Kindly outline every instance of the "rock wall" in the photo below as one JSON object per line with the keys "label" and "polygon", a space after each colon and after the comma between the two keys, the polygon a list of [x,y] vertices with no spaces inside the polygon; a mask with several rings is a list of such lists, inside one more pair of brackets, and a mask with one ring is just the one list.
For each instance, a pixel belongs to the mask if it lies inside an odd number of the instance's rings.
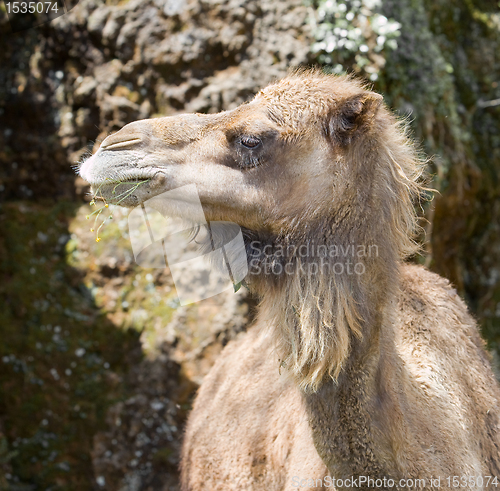
{"label": "rock wall", "polygon": [[[105,490],[178,490],[177,465],[183,424],[195,390],[226,342],[242,333],[253,317],[255,302],[243,292],[223,294],[185,309],[178,306],[169,271],[142,270],[134,263],[126,237],[126,218],[119,210],[97,244],[85,216],[90,213],[86,184],[75,178],[73,166],[109,133],[136,119],[186,112],[213,112],[229,109],[249,99],[260,87],[284,75],[289,67],[320,63],[332,70],[347,68],[370,79],[393,108],[411,119],[416,137],[432,159],[428,168],[440,193],[426,208],[427,257],[417,258],[453,281],[481,321],[492,348],[500,347],[500,152],[499,19],[496,2],[431,2],[427,0],[337,2],[290,0],[129,0],[113,1],[81,0],[69,14],[31,30],[11,34],[4,7],[0,2],[0,335],[0,489]],[[335,31],[335,46],[317,42]]]}

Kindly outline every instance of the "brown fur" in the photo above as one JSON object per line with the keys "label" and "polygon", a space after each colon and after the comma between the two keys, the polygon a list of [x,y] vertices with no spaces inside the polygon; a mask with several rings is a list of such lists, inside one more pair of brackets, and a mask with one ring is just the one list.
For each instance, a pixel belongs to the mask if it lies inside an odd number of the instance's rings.
{"label": "brown fur", "polygon": [[[234,221],[243,228],[250,265],[249,284],[262,299],[256,324],[245,337],[229,345],[202,385],[187,427],[182,466],[183,490],[263,490],[293,489],[296,479],[359,476],[426,479],[425,489],[433,489],[430,478],[441,478],[441,489],[447,489],[446,476],[500,476],[499,392],[474,321],[448,282],[418,266],[404,266],[401,261],[416,248],[412,239],[416,225],[412,202],[419,194],[422,165],[403,128],[385,108],[380,97],[350,78],[298,72],[260,92],[253,101],[230,112],[207,116],[197,115],[134,122],[106,140],[101,151],[84,164],[80,174],[97,187],[107,178],[133,180],[151,176],[151,181],[132,195],[128,203],[132,206],[168,189],[195,183],[208,220]],[[296,253],[299,247],[334,248],[342,254]],[[254,149],[244,148],[242,137],[260,137],[261,143]],[[359,254],[359,247],[376,248],[377,254]],[[348,273],[353,261],[363,270],[360,274]],[[109,199],[111,186],[100,187]],[[301,481],[318,489],[318,481]],[[266,268],[274,268],[275,274],[265,274]]]}

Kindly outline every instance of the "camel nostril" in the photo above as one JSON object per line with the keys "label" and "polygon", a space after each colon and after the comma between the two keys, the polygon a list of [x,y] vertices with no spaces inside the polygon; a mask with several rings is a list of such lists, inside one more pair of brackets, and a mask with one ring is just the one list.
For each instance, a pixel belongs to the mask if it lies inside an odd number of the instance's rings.
{"label": "camel nostril", "polygon": [[150,134],[150,123],[146,120],[142,121],[138,121],[130,123],[115,133],[106,137],[101,146],[101,150],[124,150],[135,146],[148,139],[148,135]]}
{"label": "camel nostril", "polygon": [[120,131],[114,134],[107,137],[103,142],[100,149],[107,150],[113,150],[124,149],[129,148],[140,143],[143,139],[139,135],[135,136],[129,135],[120,135]]}

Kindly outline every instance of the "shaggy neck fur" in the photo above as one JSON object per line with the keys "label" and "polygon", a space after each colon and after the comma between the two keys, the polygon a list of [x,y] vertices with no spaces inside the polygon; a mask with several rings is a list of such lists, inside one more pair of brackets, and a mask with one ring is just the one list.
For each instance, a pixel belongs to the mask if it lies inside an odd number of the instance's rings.
{"label": "shaggy neck fur", "polygon": [[[245,233],[250,265],[250,284],[259,292],[263,292],[259,316],[264,325],[277,326],[273,333],[281,366],[288,370],[302,389],[307,392],[317,390],[325,380],[338,378],[349,359],[364,346],[371,344],[380,320],[380,314],[391,294],[391,280],[397,277],[397,267],[390,250],[382,249],[380,240],[370,240],[362,245],[353,237],[324,236],[322,240],[316,239],[322,235],[311,229],[311,240],[306,236],[299,238],[290,237],[262,240],[251,234]],[[325,230],[323,225],[318,224],[318,228]]]}

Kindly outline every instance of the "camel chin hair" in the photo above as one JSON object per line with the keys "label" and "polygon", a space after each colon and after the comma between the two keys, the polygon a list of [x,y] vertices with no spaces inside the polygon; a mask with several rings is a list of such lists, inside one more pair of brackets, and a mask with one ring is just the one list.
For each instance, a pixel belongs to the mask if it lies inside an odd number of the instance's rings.
{"label": "camel chin hair", "polygon": [[[95,155],[84,163],[79,172],[106,200],[113,201],[113,185],[139,182],[123,204],[135,206],[163,193],[194,184],[207,222],[225,221],[237,224],[243,232],[248,265],[246,283],[260,300],[256,322],[245,335],[229,343],[202,384],[188,420],[182,454],[182,490],[279,490],[299,488],[417,489],[452,489],[452,475],[473,479],[479,489],[496,489],[493,477],[500,477],[499,388],[474,320],[449,282],[421,267],[403,262],[418,249],[414,239],[418,227],[413,204],[421,198],[424,165],[404,126],[385,106],[381,97],[353,78],[327,75],[314,71],[298,71],[260,91],[253,100],[230,111],[208,115],[195,114],[136,121],[107,138]],[[173,216],[188,212],[189,203],[178,203],[167,211]]]}

